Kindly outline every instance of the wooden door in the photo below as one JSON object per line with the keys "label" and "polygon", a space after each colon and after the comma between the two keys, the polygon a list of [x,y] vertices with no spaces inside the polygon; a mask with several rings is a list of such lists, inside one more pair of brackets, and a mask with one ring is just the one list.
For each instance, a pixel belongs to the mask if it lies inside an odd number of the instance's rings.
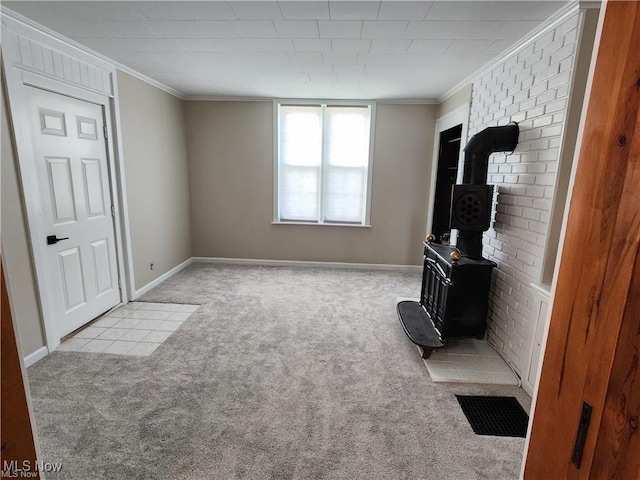
{"label": "wooden door", "polygon": [[[548,337],[524,470],[524,479],[575,478],[609,478],[634,479],[640,477],[640,371],[639,367],[640,347],[640,1],[608,1],[592,86],[553,304]],[[592,410],[580,462],[574,452],[583,402],[590,403]]]}
{"label": "wooden door", "polygon": [[[30,125],[41,203],[40,221],[47,238],[37,239],[45,244],[47,253],[46,266],[48,290],[53,301],[56,335],[61,337],[75,330],[120,302],[114,224],[111,200],[106,142],[103,130],[103,113],[102,106],[31,87],[22,87],[28,90]],[[48,241],[49,235],[57,241]]]}
{"label": "wooden door", "polygon": [[35,466],[37,457],[23,374],[11,313],[5,280],[0,262],[1,298],[1,389],[1,423],[0,428],[1,446],[0,465],[4,474],[9,477],[19,478],[21,474],[29,474],[31,478],[41,478]]}

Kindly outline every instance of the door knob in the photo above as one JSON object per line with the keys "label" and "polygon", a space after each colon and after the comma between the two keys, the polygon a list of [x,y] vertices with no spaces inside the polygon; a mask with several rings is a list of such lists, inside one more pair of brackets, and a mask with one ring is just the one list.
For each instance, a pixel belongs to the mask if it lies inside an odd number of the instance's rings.
{"label": "door knob", "polygon": [[56,235],[50,235],[46,237],[47,245],[52,245],[57,243],[60,241],[69,239],[69,237],[58,238]]}

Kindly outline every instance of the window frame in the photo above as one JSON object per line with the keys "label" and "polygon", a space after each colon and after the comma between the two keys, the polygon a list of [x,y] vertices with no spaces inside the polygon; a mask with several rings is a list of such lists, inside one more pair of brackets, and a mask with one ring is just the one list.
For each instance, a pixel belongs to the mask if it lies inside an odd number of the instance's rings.
{"label": "window frame", "polygon": [[[359,100],[279,99],[273,99],[273,215],[272,224],[354,227],[371,227],[371,206],[375,133],[376,107],[376,101]],[[369,148],[368,163],[366,169],[366,193],[364,201],[364,214],[361,222],[345,222],[325,221],[323,217],[325,198],[325,172],[327,157],[325,150],[326,138],[324,134],[326,125],[326,120],[323,112],[322,118],[323,148],[320,168],[319,189],[319,217],[318,221],[281,220],[280,212],[279,185],[280,169],[279,146],[279,130],[280,120],[279,116],[280,106],[363,107],[369,107]]]}

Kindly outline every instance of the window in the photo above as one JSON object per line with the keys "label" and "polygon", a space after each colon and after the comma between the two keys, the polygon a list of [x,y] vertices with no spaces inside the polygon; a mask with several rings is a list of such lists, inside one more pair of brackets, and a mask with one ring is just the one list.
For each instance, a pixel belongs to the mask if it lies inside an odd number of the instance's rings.
{"label": "window", "polygon": [[345,225],[367,225],[369,221],[369,208],[371,161],[371,121],[374,105],[370,103],[350,104],[341,103],[291,104],[276,102],[276,177],[275,222],[284,222]]}

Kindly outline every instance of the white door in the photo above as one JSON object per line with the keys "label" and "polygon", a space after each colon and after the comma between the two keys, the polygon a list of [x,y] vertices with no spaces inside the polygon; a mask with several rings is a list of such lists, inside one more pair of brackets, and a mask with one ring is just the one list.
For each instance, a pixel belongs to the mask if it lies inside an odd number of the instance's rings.
{"label": "white door", "polygon": [[118,282],[118,273],[107,155],[102,106],[31,87],[25,87],[28,91],[31,133],[38,181],[37,187],[41,201],[40,224],[45,238],[34,240],[43,242],[46,253],[46,278],[57,336],[61,337],[73,331],[119,303],[121,298]]}

